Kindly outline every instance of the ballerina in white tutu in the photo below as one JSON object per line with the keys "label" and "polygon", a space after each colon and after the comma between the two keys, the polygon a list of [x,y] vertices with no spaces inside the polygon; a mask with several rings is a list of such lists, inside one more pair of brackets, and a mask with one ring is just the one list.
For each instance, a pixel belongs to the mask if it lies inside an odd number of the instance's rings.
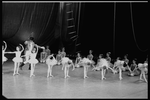
{"label": "ballerina in white tutu", "polygon": [[138,67],[141,71],[140,78],[140,80],[144,80],[142,78],[142,75],[144,79],[147,84],[147,80],[145,75],[147,70],[148,70],[147,67],[148,67],[148,63],[145,61],[144,63],[140,63],[139,62]]}
{"label": "ballerina in white tutu", "polygon": [[62,71],[64,68],[64,74],[65,78],[69,78],[70,77],[69,74],[69,69],[72,65],[73,67],[72,72],[75,68],[75,67],[72,61],[72,60],[67,57],[63,57],[62,59],[62,63],[63,67],[62,65]]}
{"label": "ballerina in white tutu", "polygon": [[3,64],[3,63],[7,61],[8,60],[5,56],[5,53],[8,53],[4,51],[6,51],[7,47],[7,43],[4,41],[3,41],[5,45],[5,46],[6,47],[2,46],[2,66]]}
{"label": "ballerina in white tutu", "polygon": [[127,71],[125,70],[129,69],[129,64],[128,66],[129,61],[127,57],[128,55],[127,53],[124,57],[124,63],[123,67],[124,65],[123,71]]}
{"label": "ballerina in white tutu", "polygon": [[119,71],[119,79],[122,80],[123,79],[122,76],[122,70],[125,68],[123,67],[124,61],[119,59],[121,58],[119,57],[117,57],[117,59],[115,63],[114,62],[114,66],[113,69],[117,68]]}
{"label": "ballerina in white tutu", "polygon": [[30,77],[35,76],[34,74],[35,66],[38,62],[38,60],[36,58],[38,52],[38,48],[37,45],[35,49],[35,46],[31,52],[30,57],[31,57],[29,61],[28,61],[31,65]]}
{"label": "ballerina in white tutu", "polygon": [[88,78],[87,74],[88,70],[88,66],[89,68],[93,62],[87,58],[83,57],[85,58],[81,59],[80,64],[83,65],[84,69],[84,78]]}
{"label": "ballerina in white tutu", "polygon": [[92,61],[91,66],[92,67],[96,67],[94,66],[95,62],[93,60],[93,56],[92,52],[94,51],[90,50],[89,51],[89,56],[88,54],[87,58]]}
{"label": "ballerina in white tutu", "polygon": [[46,64],[48,65],[47,77],[53,77],[52,72],[52,67],[57,64],[57,61],[53,55],[54,54],[50,55],[49,55],[46,60]]}
{"label": "ballerina in white tutu", "polygon": [[80,53],[77,53],[77,57],[75,61],[75,67],[79,68],[80,66],[79,62],[80,62],[82,58],[81,59]]}
{"label": "ballerina in white tutu", "polygon": [[96,67],[92,70],[100,70],[101,72],[101,77],[102,81],[104,79],[106,79],[105,74],[106,69],[108,69],[108,68],[112,70],[114,73],[114,70],[109,66],[109,62],[106,60],[108,59],[102,58],[102,54],[100,54],[99,57]]}
{"label": "ballerina in white tutu", "polygon": [[18,70],[19,72],[19,67],[21,62],[23,62],[23,59],[21,57],[21,53],[23,52],[24,48],[20,43],[20,45],[22,49],[21,51],[19,46],[16,47],[16,50],[18,51],[10,52],[6,52],[8,53],[12,53],[10,54],[15,53],[16,57],[15,57],[12,59],[14,63],[14,71],[13,75],[19,75]]}

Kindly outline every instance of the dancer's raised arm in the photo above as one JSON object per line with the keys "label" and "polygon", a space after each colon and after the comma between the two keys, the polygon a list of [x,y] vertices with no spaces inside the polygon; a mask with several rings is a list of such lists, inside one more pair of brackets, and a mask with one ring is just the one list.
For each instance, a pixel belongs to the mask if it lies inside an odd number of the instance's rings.
{"label": "dancer's raised arm", "polygon": [[36,44],[35,44],[38,48],[45,49],[45,47],[44,46],[40,46]]}
{"label": "dancer's raised arm", "polygon": [[4,41],[3,41],[5,45],[4,52],[7,48],[7,43]]}
{"label": "dancer's raised arm", "polygon": [[19,44],[22,48],[21,52],[25,51],[24,50],[24,48],[22,44]]}

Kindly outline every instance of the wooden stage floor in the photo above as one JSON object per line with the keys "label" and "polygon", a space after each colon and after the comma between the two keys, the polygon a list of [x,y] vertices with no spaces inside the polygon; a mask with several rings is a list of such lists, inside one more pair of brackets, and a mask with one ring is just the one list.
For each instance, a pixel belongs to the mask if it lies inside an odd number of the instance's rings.
{"label": "wooden stage floor", "polygon": [[148,83],[142,82],[144,81],[139,81],[139,76],[131,77],[127,76],[126,72],[123,73],[123,80],[119,80],[118,74],[114,74],[108,71],[106,75],[106,80],[101,81],[101,76],[99,71],[92,71],[90,67],[88,74],[89,78],[85,79],[83,77],[83,68],[78,68],[73,71],[72,72],[70,68],[70,72],[69,74],[71,77],[67,79],[64,79],[64,75],[62,70],[60,66],[57,66],[53,67],[53,78],[47,78],[47,66],[46,64],[42,64],[40,63],[36,65],[35,72],[35,77],[30,78],[29,76],[30,72],[28,69],[28,64],[23,67],[23,70],[20,70],[20,75],[16,76],[13,76],[13,70],[14,66],[12,61],[4,63],[2,70],[4,74],[2,74],[2,95],[7,98],[112,98],[142,98],[148,99]]}

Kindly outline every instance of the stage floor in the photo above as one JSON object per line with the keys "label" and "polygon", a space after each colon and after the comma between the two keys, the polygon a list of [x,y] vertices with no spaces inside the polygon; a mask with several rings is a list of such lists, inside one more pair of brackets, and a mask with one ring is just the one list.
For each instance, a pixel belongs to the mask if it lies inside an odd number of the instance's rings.
{"label": "stage floor", "polygon": [[35,72],[35,77],[30,78],[29,76],[30,72],[28,69],[28,64],[23,67],[23,70],[20,70],[20,75],[16,76],[13,76],[13,69],[14,67],[13,62],[7,62],[3,64],[2,70],[4,74],[2,74],[2,95],[7,98],[114,98],[143,98],[147,99],[148,97],[148,83],[142,82],[144,81],[139,81],[139,76],[131,77],[127,76],[126,72],[123,73],[123,80],[120,81],[119,78],[118,74],[114,74],[108,71],[106,75],[106,80],[101,81],[101,76],[99,71],[92,71],[90,67],[88,74],[89,78],[85,79],[83,77],[83,68],[78,68],[73,71],[70,70],[69,74],[71,77],[67,79],[64,79],[64,74],[60,66],[57,66],[53,67],[53,78],[47,78],[47,66],[46,64],[42,64],[40,63],[36,65]]}

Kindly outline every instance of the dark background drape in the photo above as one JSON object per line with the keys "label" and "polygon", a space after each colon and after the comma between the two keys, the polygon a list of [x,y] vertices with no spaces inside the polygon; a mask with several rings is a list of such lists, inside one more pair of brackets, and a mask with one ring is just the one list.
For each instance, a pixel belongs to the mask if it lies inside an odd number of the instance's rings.
{"label": "dark background drape", "polygon": [[35,40],[35,43],[42,46],[48,45],[52,46],[55,41],[59,36],[59,33],[55,34],[55,30],[59,23],[56,23],[57,18],[59,9],[59,3],[3,3],[2,6],[2,28],[3,40],[5,40],[6,41],[8,45],[8,49],[13,50],[14,50],[17,45],[19,45],[19,43],[23,44],[24,42],[24,41],[28,40],[29,37],[32,32],[33,32],[33,36]]}
{"label": "dark background drape", "polygon": [[105,55],[106,53],[110,51],[112,56],[110,57],[115,58],[119,56],[120,56],[122,59],[125,54],[128,54],[129,59],[131,60],[135,58],[142,62],[145,60],[148,54],[149,35],[148,34],[148,3],[132,3],[133,25],[134,23],[135,40],[134,38],[132,29],[130,7],[130,3],[116,3],[115,28],[115,35],[114,32],[114,3],[85,3],[84,8],[84,18],[82,18],[82,24],[79,26],[83,29],[80,32],[81,41],[82,45],[81,44],[82,50],[82,54],[83,54],[87,55],[90,49],[92,49],[95,56],[96,57],[101,53]]}
{"label": "dark background drape", "polygon": [[[107,52],[112,52],[112,57],[115,58],[118,56],[122,57],[126,54],[128,54],[130,59],[136,58],[140,61],[144,61],[148,53],[148,42],[149,44],[148,37],[148,3],[132,3],[132,9],[134,29],[134,35],[133,30],[131,16],[131,12],[130,3],[116,3],[115,28],[115,34],[114,31],[114,3],[81,3],[81,11],[79,27],[79,32],[78,34],[80,38],[81,46],[80,50],[82,55],[87,55],[89,50],[92,49],[95,59],[100,53],[104,54]],[[51,50],[56,53],[61,47],[65,46],[67,53],[71,53],[75,47],[74,43],[72,46],[67,45],[70,43],[69,39],[66,39],[68,33],[66,33],[65,28],[68,26],[65,26],[65,8],[62,14],[60,15],[60,8],[59,9],[60,3],[2,3],[2,34],[3,40],[7,42],[9,50],[14,51],[16,46],[20,43],[23,44],[24,41],[27,40],[31,32],[34,32],[33,37],[35,38],[35,42],[39,45],[44,46],[49,45]],[[76,10],[73,16],[77,17],[78,15],[77,10],[78,12],[78,5],[73,5],[75,6],[74,10]],[[62,17],[62,24],[60,21],[60,16]],[[76,22],[76,31],[78,23]],[[76,18],[77,22],[78,18]]]}

